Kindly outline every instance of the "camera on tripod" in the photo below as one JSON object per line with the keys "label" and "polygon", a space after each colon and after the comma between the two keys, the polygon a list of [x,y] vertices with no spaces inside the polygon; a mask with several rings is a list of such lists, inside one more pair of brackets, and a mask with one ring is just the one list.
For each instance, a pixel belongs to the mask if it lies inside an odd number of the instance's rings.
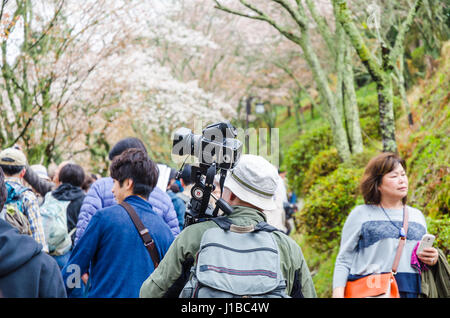
{"label": "camera on tripod", "polygon": [[220,209],[226,214],[231,214],[233,210],[231,206],[221,198],[216,198],[215,209],[209,203],[210,198],[214,189],[214,178],[216,174],[220,172],[220,186],[222,191],[227,171],[234,168],[239,160],[242,150],[242,144],[237,138],[237,130],[228,122],[221,122],[207,126],[202,132],[202,135],[194,135],[190,129],[183,127],[177,130],[174,135],[173,142],[172,154],[181,156],[188,155],[195,156],[199,162],[198,166],[191,165],[191,180],[195,183],[191,190],[191,199],[187,206],[185,217],[185,226],[200,222],[217,216]]}

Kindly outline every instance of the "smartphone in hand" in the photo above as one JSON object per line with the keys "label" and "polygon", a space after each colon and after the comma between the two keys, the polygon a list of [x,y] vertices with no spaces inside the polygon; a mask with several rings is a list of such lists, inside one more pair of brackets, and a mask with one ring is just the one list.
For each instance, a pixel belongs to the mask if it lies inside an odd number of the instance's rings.
{"label": "smartphone in hand", "polygon": [[422,239],[417,249],[416,253],[417,255],[421,253],[425,247],[426,248],[432,247],[433,244],[435,239],[435,236],[431,234],[426,234],[424,235],[423,235]]}

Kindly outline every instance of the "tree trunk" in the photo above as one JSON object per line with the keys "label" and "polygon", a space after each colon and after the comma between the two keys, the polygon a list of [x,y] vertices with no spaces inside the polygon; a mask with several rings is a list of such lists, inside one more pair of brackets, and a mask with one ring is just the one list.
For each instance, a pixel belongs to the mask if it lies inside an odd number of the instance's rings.
{"label": "tree trunk", "polygon": [[350,157],[350,151],[345,130],[332,92],[329,86],[324,72],[314,51],[307,31],[303,30],[299,45],[300,45],[311,70],[318,89],[327,107],[327,118],[330,124],[332,131],[334,143],[340,157],[343,161],[347,161]]}
{"label": "tree trunk", "polygon": [[380,130],[382,138],[383,150],[385,152],[397,152],[397,147],[395,139],[395,124],[393,106],[393,96],[392,81],[390,73],[384,73],[382,81],[377,82],[378,101],[379,105],[380,126]]}
{"label": "tree trunk", "polygon": [[[349,138],[350,138],[351,149],[352,153],[361,153],[363,150],[363,143],[360,124],[359,118],[359,114],[354,83],[354,75],[352,66],[351,55],[352,49],[350,46],[346,46],[346,55],[345,53],[343,80],[345,95],[344,105]],[[347,43],[349,41],[344,41]]]}
{"label": "tree trunk", "polygon": [[414,122],[413,119],[410,105],[408,101],[406,92],[405,83],[404,72],[403,74],[404,68],[404,55],[400,53],[397,71],[398,88],[403,102],[408,119],[409,126],[413,126]]}
{"label": "tree trunk", "polygon": [[388,51],[384,48],[382,49],[383,61],[383,67],[379,65],[364,42],[362,37],[352,20],[352,18],[344,0],[334,0],[336,5],[336,17],[343,27],[347,34],[351,44],[355,49],[361,61],[366,67],[377,86],[379,106],[380,128],[383,146],[383,151],[397,152],[397,146],[395,138],[395,125],[393,107],[393,97],[389,56]]}
{"label": "tree trunk", "polygon": [[345,63],[344,59],[346,54],[346,36],[345,32],[340,24],[336,22],[336,34],[335,41],[337,45],[336,49],[335,68],[337,76],[336,95],[336,104],[340,114],[344,121],[345,120],[344,115],[344,86],[345,68],[344,63]]}

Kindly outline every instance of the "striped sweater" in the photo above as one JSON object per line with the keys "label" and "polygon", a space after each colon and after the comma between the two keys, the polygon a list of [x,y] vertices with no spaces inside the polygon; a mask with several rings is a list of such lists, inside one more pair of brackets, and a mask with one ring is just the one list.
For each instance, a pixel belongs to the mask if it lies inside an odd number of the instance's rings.
{"label": "striped sweater", "polygon": [[[336,261],[333,279],[333,288],[346,286],[346,281],[356,279],[374,273],[383,273],[391,271],[399,240],[399,229],[403,224],[403,209],[385,209],[386,215],[380,207],[372,205],[361,205],[354,208],[349,215],[343,227],[340,248]],[[417,270],[411,266],[411,256],[415,246],[427,231],[425,219],[422,213],[417,209],[407,206],[409,214],[407,239],[397,271],[396,279],[400,292],[419,294],[420,290],[420,276]]]}

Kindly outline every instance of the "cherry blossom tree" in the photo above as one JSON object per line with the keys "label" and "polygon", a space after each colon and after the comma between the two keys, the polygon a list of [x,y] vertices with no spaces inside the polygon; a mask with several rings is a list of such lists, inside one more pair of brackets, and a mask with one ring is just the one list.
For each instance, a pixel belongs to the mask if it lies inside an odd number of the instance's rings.
{"label": "cherry blossom tree", "polygon": [[[193,51],[203,46],[215,47],[213,42],[171,19],[177,8],[177,4],[154,6],[154,2],[146,1],[73,1],[30,1],[22,0],[6,8],[16,24],[7,26],[10,37],[2,42],[2,80],[1,84],[2,112],[1,141],[4,147],[18,142],[23,143],[32,160],[49,162],[60,157],[71,157],[88,153],[95,155],[91,150],[96,143],[110,144],[131,131],[122,127],[134,127],[137,120],[145,130],[144,136],[150,138],[153,130],[163,128],[168,132],[173,126],[191,121],[194,117],[216,122],[233,113],[233,109],[219,96],[206,91],[199,86],[196,80],[183,81],[176,78],[168,67],[162,65],[158,59],[159,53],[151,44],[162,37],[169,45],[188,47]],[[21,41],[14,46],[11,40],[16,37]],[[19,52],[15,57],[11,52],[14,48]],[[107,146],[100,155],[104,159]]]}

